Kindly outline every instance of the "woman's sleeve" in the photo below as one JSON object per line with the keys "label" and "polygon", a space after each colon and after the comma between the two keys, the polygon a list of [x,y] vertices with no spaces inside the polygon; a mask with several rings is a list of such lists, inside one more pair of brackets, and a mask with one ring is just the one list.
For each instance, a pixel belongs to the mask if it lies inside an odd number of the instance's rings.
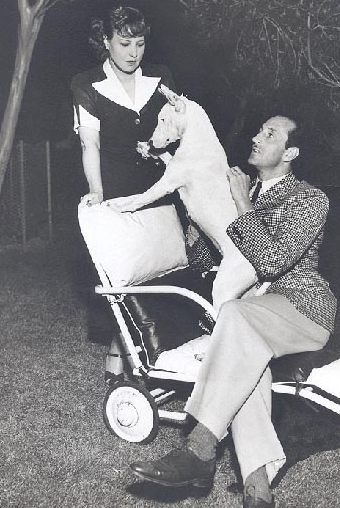
{"label": "woman's sleeve", "polygon": [[88,127],[100,131],[100,119],[99,121],[96,105],[96,100],[95,91],[91,85],[80,81],[79,76],[75,76],[72,81],[71,88],[73,94],[74,114],[74,129],[77,133],[79,127]]}

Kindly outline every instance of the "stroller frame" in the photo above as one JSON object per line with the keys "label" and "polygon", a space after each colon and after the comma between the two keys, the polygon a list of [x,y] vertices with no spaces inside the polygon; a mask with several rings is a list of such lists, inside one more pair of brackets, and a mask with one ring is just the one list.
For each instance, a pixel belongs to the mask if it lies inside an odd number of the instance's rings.
{"label": "stroller frame", "polygon": [[[131,357],[131,362],[133,366],[132,374],[135,381],[130,381],[114,383],[110,388],[105,396],[103,410],[105,422],[110,431],[122,438],[132,442],[147,443],[153,440],[158,431],[159,421],[182,423],[186,422],[186,413],[182,411],[175,411],[160,409],[162,405],[174,398],[176,392],[175,383],[194,383],[195,379],[182,373],[158,369],[151,366],[144,365],[139,356],[141,349],[137,350],[119,305],[127,294],[177,294],[189,299],[199,305],[216,321],[217,314],[211,304],[202,297],[194,292],[185,288],[167,285],[160,286],[140,286],[126,287],[96,286],[95,291],[96,293],[107,297],[122,334],[126,348]],[[125,430],[132,424],[127,422],[127,418],[122,399],[127,395],[126,405],[134,404],[131,399],[143,398],[148,400],[143,406],[144,411],[149,408],[144,406],[150,405],[153,414],[148,414],[141,429],[132,435],[131,429],[126,433],[122,427],[126,426]],[[137,383],[141,381],[154,381],[159,380],[162,385],[166,384],[170,387],[157,387],[148,392],[144,386]],[[119,409],[112,400],[117,390],[122,392],[118,404],[120,404],[121,414],[119,414]],[[137,407],[138,401],[134,406],[137,413],[134,418],[139,421],[143,416]],[[134,397],[131,390],[135,390]]]}
{"label": "stroller frame", "polygon": [[[194,383],[195,379],[182,373],[158,369],[148,365],[144,365],[138,354],[143,349],[139,346],[136,347],[119,305],[124,299],[124,295],[135,294],[176,294],[195,302],[216,322],[217,312],[207,300],[193,291],[181,287],[168,285],[152,286],[127,286],[113,287],[110,282],[102,266],[97,264],[94,260],[102,285],[97,285],[94,292],[107,298],[121,331],[125,344],[126,349],[131,357],[133,380],[113,383],[110,387],[104,399],[103,410],[105,424],[111,432],[128,441],[143,444],[151,442],[157,434],[160,421],[182,423],[186,422],[186,413],[182,411],[174,411],[161,409],[162,405],[174,398],[176,391],[176,383]],[[301,397],[340,415],[340,399],[312,384],[305,382],[284,381],[271,383],[273,392],[280,394],[288,394]],[[149,391],[141,381],[149,382],[157,380],[161,386],[154,387]],[[165,383],[170,386],[164,387]]]}

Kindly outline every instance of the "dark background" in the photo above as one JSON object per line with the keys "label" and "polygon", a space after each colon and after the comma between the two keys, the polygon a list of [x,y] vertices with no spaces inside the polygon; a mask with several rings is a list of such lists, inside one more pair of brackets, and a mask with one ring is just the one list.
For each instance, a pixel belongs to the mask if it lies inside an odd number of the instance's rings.
{"label": "dark background", "polygon": [[[269,85],[265,98],[255,94],[253,101],[249,101],[245,122],[230,144],[226,140],[235,126],[234,121],[239,114],[240,104],[221,77],[221,68],[228,77],[228,71],[233,72],[233,63],[228,60],[228,51],[216,48],[216,42],[197,38],[198,21],[193,10],[191,19],[185,18],[181,4],[178,0],[132,0],[126,3],[141,8],[149,21],[152,28],[146,51],[145,59],[157,63],[167,64],[173,73],[178,90],[200,103],[207,111],[222,143],[227,149],[229,161],[232,165],[238,164],[247,170],[246,162],[250,148],[251,138],[262,122],[265,111],[270,113],[271,102],[290,106],[292,110],[303,104],[305,117],[311,119],[308,140],[296,171],[296,175],[322,187],[339,187],[340,139],[340,129],[334,112],[325,107],[322,95],[312,87],[293,86],[275,90]],[[52,190],[54,220],[67,220],[70,211],[75,210],[80,196],[88,191],[81,167],[79,144],[77,137],[73,132],[73,116],[70,83],[72,76],[78,72],[98,64],[87,42],[90,19],[113,3],[105,0],[77,0],[73,2],[59,2],[47,12],[34,51],[17,128],[16,139],[31,143],[50,139],[52,154]],[[14,64],[19,17],[16,0],[1,0],[0,11],[0,115],[5,107]],[[255,90],[261,86],[261,77],[254,60],[252,78],[255,82]],[[241,17],[237,21],[241,30],[243,21]],[[240,81],[250,79],[246,72]],[[33,168],[30,175],[33,183],[35,177]]]}
{"label": "dark background", "polygon": [[[98,0],[79,0],[74,3],[59,3],[47,12],[35,47],[28,77],[16,132],[16,140],[22,139],[29,144],[48,139],[52,142],[52,168],[54,208],[72,208],[82,194],[86,193],[86,183],[82,173],[78,140],[72,129],[73,123],[72,98],[70,91],[70,82],[73,75],[98,63],[88,44],[88,36],[89,24],[92,17],[101,13],[113,2]],[[126,3],[142,8],[152,28],[144,59],[156,63],[163,63],[169,66],[174,76],[178,90],[201,103],[207,110],[222,142],[225,137],[237,111],[235,100],[226,101],[223,95],[216,92],[218,78],[214,69],[214,63],[205,50],[199,47],[179,8],[179,3],[166,0],[139,0]],[[15,0],[2,0],[0,8],[0,114],[5,109],[14,64],[17,36],[17,27],[19,18]]]}
{"label": "dark background", "polygon": [[[71,99],[69,88],[70,80],[74,74],[97,63],[87,41],[90,18],[104,10],[106,6],[113,2],[86,0],[79,0],[73,4],[58,4],[47,13],[36,44],[26,87],[22,110],[17,133],[27,139],[45,139],[48,134],[52,140],[63,140],[72,122]],[[186,25],[177,3],[165,0],[130,1],[127,3],[142,8],[152,27],[151,36],[147,45],[145,59],[157,63],[165,63],[171,68],[178,88],[190,97],[201,101],[213,110],[215,122],[222,132],[228,128],[234,108],[234,104],[223,104],[223,111],[214,90],[215,77],[212,63],[190,34],[190,28]],[[6,100],[14,62],[18,16],[16,2],[12,0],[4,0],[1,6],[0,31],[0,57],[1,79],[0,106],[3,110]]]}
{"label": "dark background", "polygon": [[[30,142],[47,139],[59,144],[57,148],[68,148],[67,144],[59,143],[67,139],[71,143],[73,118],[70,82],[73,75],[97,63],[87,41],[90,18],[104,11],[107,6],[113,3],[106,0],[77,0],[73,2],[59,2],[47,12],[34,51],[17,130],[17,138]],[[201,104],[207,111],[223,144],[239,111],[240,105],[221,78],[221,68],[227,77],[233,70],[233,62],[228,63],[228,49],[218,50],[215,40],[208,44],[196,37],[198,22],[193,11],[191,19],[185,18],[181,4],[178,0],[132,0],[126,3],[141,8],[151,24],[152,30],[147,46],[145,59],[157,63],[166,63],[172,71],[178,89]],[[337,168],[339,160],[340,131],[335,134],[333,112],[325,108],[319,91],[315,92],[312,88],[297,88],[293,85],[289,88],[274,90],[268,85],[266,105],[257,95],[249,105],[246,121],[233,144],[228,146],[228,156],[232,164],[244,164],[249,153],[250,139],[262,121],[263,113],[271,99],[281,104],[289,105],[294,110],[304,102],[304,117],[312,117],[309,146],[304,152],[305,167],[301,171],[301,175],[320,185],[339,185],[340,181]],[[0,8],[0,114],[5,107],[15,58],[17,24],[19,20],[16,0],[2,0]],[[260,85],[261,77],[254,60],[252,79]],[[243,21],[241,16],[237,22],[241,31]],[[246,73],[239,83],[250,78]]]}

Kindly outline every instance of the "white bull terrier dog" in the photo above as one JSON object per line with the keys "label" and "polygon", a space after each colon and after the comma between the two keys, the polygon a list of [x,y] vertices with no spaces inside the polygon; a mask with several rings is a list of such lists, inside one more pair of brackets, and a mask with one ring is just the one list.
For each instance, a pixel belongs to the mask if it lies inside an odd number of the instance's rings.
{"label": "white bull terrier dog", "polygon": [[[206,113],[201,106],[183,96],[179,96],[162,84],[159,90],[168,100],[158,115],[158,123],[150,141],[155,148],[164,148],[173,141],[181,140],[174,155],[167,164],[164,174],[151,188],[141,194],[109,200],[108,204],[123,212],[135,211],[177,190],[191,218],[211,240],[221,253],[223,258],[214,283],[213,292],[214,307],[218,308],[225,301],[239,297],[258,281],[254,268],[236,247],[226,233],[226,229],[237,216],[237,210],[231,194],[226,173],[228,162],[226,154]],[[145,157],[149,156],[149,143],[139,143],[139,151]],[[267,287],[261,287],[260,292],[264,292]]]}

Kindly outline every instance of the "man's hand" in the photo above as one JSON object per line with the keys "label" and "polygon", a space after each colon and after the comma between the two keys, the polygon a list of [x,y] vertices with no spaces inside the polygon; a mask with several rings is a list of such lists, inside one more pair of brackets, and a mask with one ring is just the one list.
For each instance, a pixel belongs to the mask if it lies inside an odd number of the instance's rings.
{"label": "man's hand", "polygon": [[235,166],[234,167],[226,169],[227,177],[229,181],[231,193],[236,205],[239,216],[246,212],[254,209],[249,197],[250,181],[250,177],[244,173],[242,171],[239,167]]}
{"label": "man's hand", "polygon": [[81,206],[90,206],[101,203],[103,200],[103,193],[101,192],[92,192],[82,196],[80,202]]}

